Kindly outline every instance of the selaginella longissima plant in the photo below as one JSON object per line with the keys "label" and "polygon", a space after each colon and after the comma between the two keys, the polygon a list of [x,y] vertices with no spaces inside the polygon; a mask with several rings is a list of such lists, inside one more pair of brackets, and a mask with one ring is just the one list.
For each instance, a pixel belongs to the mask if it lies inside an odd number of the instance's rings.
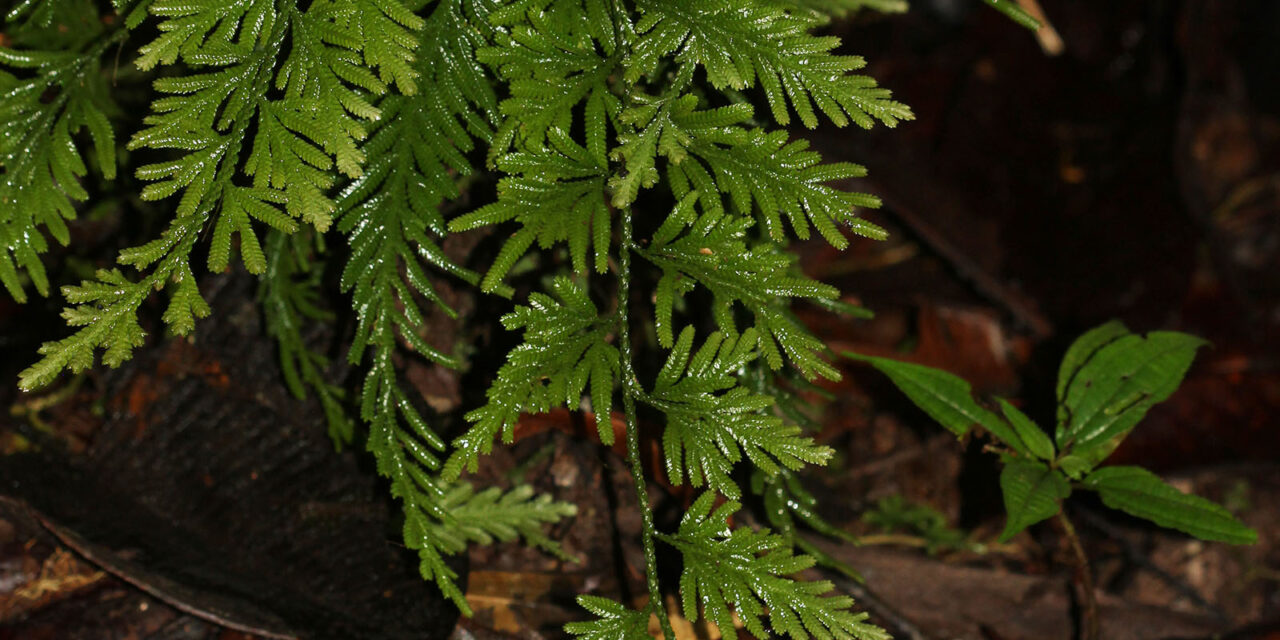
{"label": "selaginella longissima plant", "polygon": [[[350,401],[368,433],[367,445],[404,509],[404,541],[421,555],[421,571],[465,612],[467,605],[444,558],[473,542],[518,539],[558,552],[540,527],[573,514],[573,507],[523,489],[476,491],[460,480],[524,414],[587,406],[596,417],[621,412],[642,522],[650,601],[639,609],[588,595],[580,600],[597,618],[568,628],[583,637],[641,638],[652,613],[674,638],[660,602],[655,545],[669,545],[684,557],[679,594],[687,618],[705,618],[732,638],[736,619],[755,636],[884,638],[827,583],[796,580],[814,556],[795,553],[794,520],[823,529],[791,472],[833,453],[803,434],[794,413],[779,407],[786,384],[838,376],[822,345],[789,311],[797,299],[848,312],[835,289],[801,275],[786,243],[815,234],[841,249],[848,232],[879,238],[883,232],[854,213],[878,200],[831,185],[864,172],[857,164],[828,163],[778,125],[894,125],[912,114],[859,71],[862,58],[836,53],[838,39],[813,33],[831,17],[862,8],[902,9],[900,0],[81,0],[23,0],[9,4],[0,57],[0,281],[16,301],[52,287],[41,261],[51,239],[68,244],[68,221],[107,201],[126,213],[156,212],[164,230],[79,285],[63,287],[70,335],[40,348],[41,359],[20,375],[23,389],[46,387],[62,372],[122,363],[145,339],[138,309],[159,290],[168,302],[162,320],[174,335],[189,336],[210,310],[197,287],[197,273],[226,271],[237,260],[260,279],[265,326],[278,343],[286,383],[296,395],[318,394],[337,444],[351,442],[356,431],[345,391],[325,377],[326,360],[306,346],[301,326],[324,319],[321,273],[335,270],[356,322],[349,360],[363,369],[363,382]],[[445,367],[463,364],[421,338],[431,306],[449,311],[432,283],[451,278],[497,295],[515,295],[507,281],[517,263],[531,265],[549,291],[530,294],[501,322],[524,337],[495,375],[486,404],[469,412],[470,428],[448,446],[400,383],[392,355],[407,351]],[[704,489],[675,530],[660,531],[653,522],[639,450],[639,429],[660,427],[668,481]],[[493,226],[506,238],[495,258],[475,271],[449,261],[439,243],[446,233]],[[729,525],[743,493],[731,472],[749,464],[758,493],[787,508],[770,510],[778,532]],[[485,166],[500,176],[496,200],[458,216],[441,213]]]}

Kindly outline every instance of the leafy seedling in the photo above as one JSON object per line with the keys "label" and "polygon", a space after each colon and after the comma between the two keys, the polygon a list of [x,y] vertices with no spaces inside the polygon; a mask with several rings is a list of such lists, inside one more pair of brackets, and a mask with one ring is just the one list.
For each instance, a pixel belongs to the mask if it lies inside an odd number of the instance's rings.
{"label": "leafy seedling", "polygon": [[1057,412],[1053,436],[1006,399],[995,398],[999,414],[977,403],[966,380],[932,367],[851,353],[846,356],[870,364],[883,373],[920,408],[960,439],[979,426],[991,436],[1003,467],[999,478],[1008,520],[1000,538],[1003,542],[1032,525],[1056,516],[1073,543],[1086,585],[1088,627],[1096,638],[1097,621],[1087,564],[1073,528],[1063,511],[1063,502],[1076,489],[1095,491],[1107,506],[1204,540],[1240,544],[1255,544],[1258,534],[1224,508],[1206,499],[1179,491],[1146,469],[1135,466],[1101,466],[1152,407],[1170,397],[1179,386],[1204,340],[1183,333],[1160,331],[1141,336],[1130,332],[1121,322],[1113,321],[1087,332],[1071,345],[1062,361],[1057,382]]}

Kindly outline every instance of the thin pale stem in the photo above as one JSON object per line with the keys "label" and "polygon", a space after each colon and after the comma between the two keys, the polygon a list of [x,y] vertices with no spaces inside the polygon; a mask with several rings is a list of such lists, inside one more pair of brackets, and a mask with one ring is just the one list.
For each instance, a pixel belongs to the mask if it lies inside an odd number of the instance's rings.
{"label": "thin pale stem", "polygon": [[1063,511],[1059,511],[1057,519],[1068,539],[1076,560],[1082,594],[1083,640],[1099,640],[1099,622],[1093,577],[1088,558],[1083,549],[1079,536],[1069,519]]}
{"label": "thin pale stem", "polygon": [[650,599],[649,607],[652,613],[657,616],[665,638],[675,640],[675,634],[662,602],[659,585],[654,537],[655,532],[639,445],[638,421],[636,411],[636,397],[642,393],[633,369],[633,357],[629,321],[629,307],[631,276],[630,270],[633,245],[632,213],[630,208],[621,210],[621,245],[619,260],[619,282],[618,301],[619,335],[628,460],[642,519],[642,543],[646,566],[646,578]]}

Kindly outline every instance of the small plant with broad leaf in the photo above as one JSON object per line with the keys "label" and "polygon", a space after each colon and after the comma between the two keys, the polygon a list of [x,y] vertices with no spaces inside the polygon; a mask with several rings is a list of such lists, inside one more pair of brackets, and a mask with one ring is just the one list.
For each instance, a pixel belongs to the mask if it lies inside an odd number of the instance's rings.
{"label": "small plant with broad leaf", "polygon": [[975,401],[968,382],[947,372],[922,365],[850,353],[846,356],[868,363],[888,376],[916,405],[960,439],[977,427],[986,430],[1003,467],[999,478],[1008,520],[1000,538],[1003,542],[1034,524],[1056,516],[1071,542],[1084,576],[1087,624],[1093,638],[1098,631],[1089,569],[1076,533],[1063,510],[1063,502],[1075,489],[1096,492],[1105,505],[1203,540],[1240,544],[1254,544],[1258,535],[1222,506],[1200,497],[1184,493],[1142,467],[1102,465],[1151,408],[1176,392],[1204,340],[1183,333],[1158,330],[1143,336],[1130,332],[1121,322],[1113,321],[1087,332],[1072,344],[1061,362],[1056,388],[1057,406],[1053,436],[1005,398],[995,398],[998,413]]}

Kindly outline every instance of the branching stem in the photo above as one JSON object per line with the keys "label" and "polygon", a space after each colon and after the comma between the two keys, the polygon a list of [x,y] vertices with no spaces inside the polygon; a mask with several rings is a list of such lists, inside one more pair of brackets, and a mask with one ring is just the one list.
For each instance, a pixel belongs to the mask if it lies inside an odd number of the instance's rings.
{"label": "branching stem", "polygon": [[636,410],[636,397],[642,394],[633,366],[633,357],[629,323],[629,307],[631,276],[630,270],[633,247],[633,234],[632,213],[629,207],[620,210],[621,226],[621,244],[619,254],[619,279],[618,302],[619,335],[628,460],[642,519],[642,543],[646,565],[646,578],[650,599],[649,608],[658,619],[665,638],[672,640],[676,637],[662,604],[657,571],[653,517],[650,507],[642,460],[640,456],[638,425]]}
{"label": "branching stem", "polygon": [[1080,586],[1083,593],[1082,603],[1083,635],[1084,640],[1099,640],[1099,622],[1093,577],[1088,558],[1084,551],[1078,534],[1064,511],[1058,511],[1057,519],[1068,539],[1075,557],[1080,580]]}

